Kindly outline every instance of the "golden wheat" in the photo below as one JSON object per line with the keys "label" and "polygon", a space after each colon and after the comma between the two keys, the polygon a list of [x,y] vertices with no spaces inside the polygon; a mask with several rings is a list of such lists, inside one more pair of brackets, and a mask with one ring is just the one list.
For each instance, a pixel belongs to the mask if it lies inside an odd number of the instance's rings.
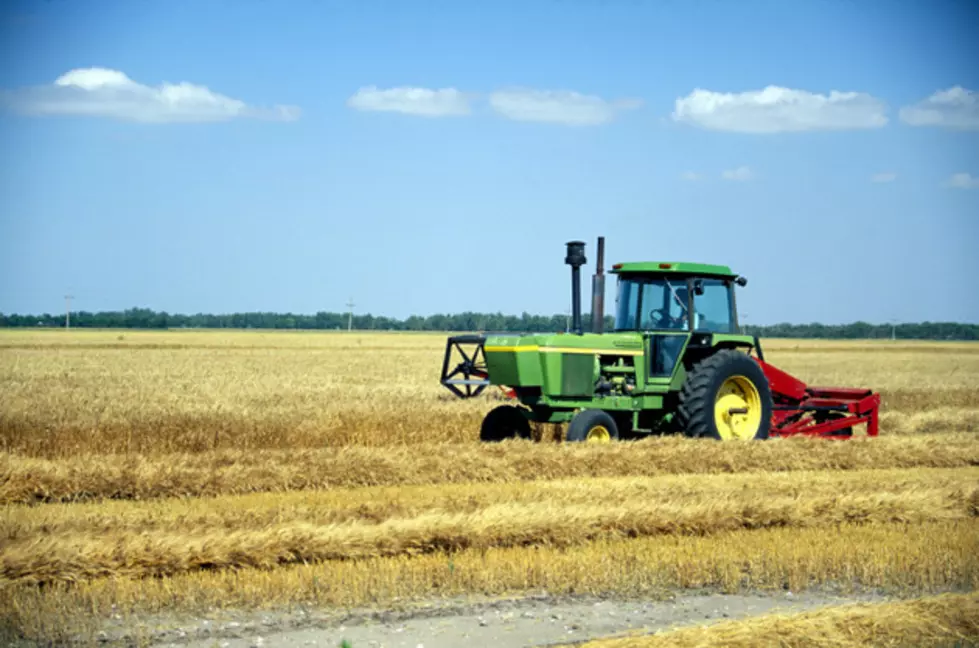
{"label": "golden wheat", "polygon": [[562,507],[607,503],[614,506],[630,500],[687,510],[723,503],[721,508],[741,504],[748,508],[763,500],[762,507],[771,507],[775,500],[793,500],[806,507],[815,498],[859,494],[890,496],[941,490],[966,494],[979,488],[979,467],[948,469],[881,469],[850,471],[747,472],[730,474],[558,479],[496,484],[473,483],[351,488],[199,498],[163,499],[142,501],[116,500],[37,506],[8,506],[3,510],[1,543],[64,535],[157,532],[199,534],[209,531],[260,530],[270,526],[301,522],[316,525],[331,525],[349,522],[378,523],[392,519],[405,519],[436,513],[471,514],[493,506],[546,504]]}
{"label": "golden wheat", "polygon": [[387,604],[396,599],[469,593],[576,592],[640,594],[678,587],[737,589],[822,586],[923,591],[979,587],[979,488],[979,344],[945,343],[766,341],[767,359],[810,383],[874,388],[882,393],[882,437],[837,443],[806,438],[734,445],[669,437],[601,446],[516,442],[487,446],[477,443],[480,418],[501,400],[497,392],[468,402],[456,399],[437,383],[445,335],[383,333],[2,331],[0,335],[0,503],[5,504],[0,531],[0,635],[63,639],[81,627],[93,628],[114,609],[130,613],[240,606]]}
{"label": "golden wheat", "polygon": [[781,648],[861,648],[865,646],[895,648],[979,646],[979,592],[964,594],[947,594],[907,601],[833,606],[813,611],[793,614],[770,614],[754,618],[679,629],[650,636],[617,638],[591,641],[576,645],[582,648],[689,648],[718,645],[734,648],[751,648],[773,646]]}
{"label": "golden wheat", "polygon": [[601,446],[510,442],[489,446],[477,444],[426,444],[378,448],[352,446],[314,450],[221,451],[170,455],[89,455],[53,461],[0,453],[0,503],[79,501],[102,498],[140,499],[351,487],[474,482],[496,483],[560,478],[815,470],[854,470],[877,468],[961,467],[979,465],[979,437],[970,433],[860,438],[840,443],[801,438],[772,440],[764,443],[730,444],[670,437]]}
{"label": "golden wheat", "polygon": [[362,558],[529,545],[570,546],[603,537],[637,537],[669,534],[702,535],[737,529],[826,526],[847,522],[871,524],[904,523],[909,524],[968,519],[979,513],[979,492],[974,471],[949,485],[928,488],[916,483],[871,492],[812,494],[806,491],[786,495],[757,491],[726,493],[718,488],[681,497],[644,497],[641,488],[630,498],[628,484],[610,485],[599,482],[590,489],[582,488],[571,498],[547,497],[547,490],[528,501],[489,502],[468,511],[414,510],[409,517],[390,517],[379,522],[355,520],[319,524],[299,519],[254,525],[247,523],[230,527],[206,525],[152,530],[102,528],[86,532],[73,530],[5,541],[0,562],[0,586],[14,582],[47,583],[58,580],[71,582],[102,576],[161,576],[206,569],[253,567],[268,568],[296,562]]}
{"label": "golden wheat", "polygon": [[842,593],[869,588],[904,593],[979,588],[979,519],[960,522],[874,525],[732,531],[707,537],[681,536],[604,540],[573,547],[518,547],[390,557],[290,565],[274,569],[204,570],[153,579],[104,578],[74,583],[54,583],[42,589],[26,584],[5,586],[0,597],[0,630],[38,639],[63,639],[79,631],[97,631],[99,620],[120,613],[136,628],[154,613],[201,615],[217,609],[280,609],[292,605],[341,607],[382,606],[414,600],[478,593],[491,596],[533,593],[659,596],[677,588],[698,590],[706,588],[728,592],[818,588],[829,587]]}
{"label": "golden wheat", "polygon": [[[212,332],[41,332],[1,331],[0,336],[0,450],[53,459],[84,453],[139,453],[149,455],[224,449],[291,449],[346,445],[383,446],[422,443],[474,443],[481,417],[493,403],[483,397],[467,402],[456,399],[437,383],[445,337],[441,334]],[[809,382],[875,388],[882,393],[883,432],[979,430],[979,344],[850,343],[818,344],[780,340],[766,345],[769,360]],[[932,417],[909,425],[905,419],[925,412]]]}

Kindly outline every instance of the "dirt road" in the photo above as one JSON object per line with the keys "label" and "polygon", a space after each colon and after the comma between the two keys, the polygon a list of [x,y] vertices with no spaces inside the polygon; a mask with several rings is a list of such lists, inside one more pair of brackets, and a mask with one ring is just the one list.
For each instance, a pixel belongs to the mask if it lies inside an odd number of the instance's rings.
{"label": "dirt road", "polygon": [[[463,603],[428,604],[408,610],[376,612],[363,610],[349,613],[302,611],[287,613],[237,613],[221,618],[191,620],[154,633],[153,645],[232,648],[313,646],[365,648],[444,648],[493,646],[506,647],[542,646],[575,642],[627,632],[651,632],[672,627],[743,618],[778,610],[791,612],[850,602],[884,600],[872,595],[841,597],[818,593],[785,593],[773,595],[688,595],[665,601],[543,597]],[[118,638],[129,633],[121,626],[107,638]]]}

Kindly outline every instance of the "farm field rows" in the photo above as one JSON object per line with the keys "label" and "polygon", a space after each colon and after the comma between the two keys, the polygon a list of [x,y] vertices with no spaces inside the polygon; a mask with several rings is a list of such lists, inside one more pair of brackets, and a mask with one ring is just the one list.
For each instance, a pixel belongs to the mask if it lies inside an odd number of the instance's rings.
{"label": "farm field rows", "polygon": [[[477,442],[480,419],[501,398],[495,391],[469,402],[456,399],[437,383],[445,335],[393,333],[29,331],[0,331],[0,501],[4,505],[0,559],[0,639],[96,639],[109,623],[121,638],[151,640],[161,624],[246,610],[375,608],[470,597],[595,596],[653,600],[679,592],[871,592],[912,602],[933,594],[979,590],[979,344],[952,343],[765,340],[766,359],[810,383],[873,388],[882,394],[881,437],[838,442],[799,438],[740,444],[665,437],[603,446],[515,441],[486,447]],[[957,628],[975,628],[975,597],[920,603],[945,607]],[[921,631],[942,634],[922,620]]]}

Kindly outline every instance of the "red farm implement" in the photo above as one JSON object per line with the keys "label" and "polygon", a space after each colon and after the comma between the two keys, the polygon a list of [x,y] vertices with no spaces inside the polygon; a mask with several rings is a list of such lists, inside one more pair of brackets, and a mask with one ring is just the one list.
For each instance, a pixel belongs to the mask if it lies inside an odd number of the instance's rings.
{"label": "red farm implement", "polygon": [[852,437],[854,425],[867,424],[867,436],[878,436],[880,395],[867,389],[832,387],[812,387],[761,359],[757,359],[769,383],[773,399],[772,425],[769,435],[784,437],[802,435],[844,439]]}

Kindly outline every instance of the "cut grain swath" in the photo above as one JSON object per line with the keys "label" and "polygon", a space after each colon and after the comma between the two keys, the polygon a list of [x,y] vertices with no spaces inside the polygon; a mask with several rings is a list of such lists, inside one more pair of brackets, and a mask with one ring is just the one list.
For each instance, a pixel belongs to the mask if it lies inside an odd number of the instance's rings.
{"label": "cut grain swath", "polygon": [[798,591],[827,586],[906,594],[979,589],[979,519],[960,522],[926,523],[910,528],[905,525],[843,525],[818,528],[779,528],[698,536],[659,536],[644,538],[600,540],[576,547],[514,547],[359,560],[300,563],[269,570],[250,568],[188,572],[168,578],[106,578],[40,587],[24,583],[7,586],[0,600],[0,618],[24,636],[46,639],[61,639],[69,629],[102,621],[122,609],[150,621],[157,613],[204,615],[210,610],[279,609],[314,606],[357,607],[402,606],[408,601],[482,594],[496,596],[549,592],[556,595],[590,595],[650,598],[678,588],[725,592]]}
{"label": "cut grain swath", "polygon": [[579,648],[699,648],[706,646],[722,646],[733,648],[777,647],[782,648],[862,648],[866,647],[915,648],[926,646],[941,646],[954,647],[979,646],[979,593],[974,592],[966,594],[947,594],[908,601],[834,606],[814,611],[789,615],[771,614],[745,620],[724,622],[706,626],[677,629],[652,636],[626,637],[593,641],[575,645]]}
{"label": "cut grain swath", "polygon": [[814,439],[797,438],[747,444],[722,444],[697,440],[662,438],[601,446],[544,444],[516,442],[493,445],[457,444],[428,444],[383,448],[349,446],[312,450],[217,451],[172,455],[87,455],[55,461],[0,453],[0,504],[79,501],[104,498],[140,499],[351,487],[474,482],[494,483],[569,478],[818,470],[856,470],[877,468],[962,467],[979,465],[979,441],[973,433],[951,433],[892,438],[857,439],[845,444],[824,443]]}
{"label": "cut grain swath", "polygon": [[743,529],[832,526],[845,523],[878,524],[917,524],[974,518],[979,494],[957,487],[914,489],[898,494],[854,493],[826,496],[780,496],[731,497],[696,505],[633,501],[612,505],[535,503],[491,505],[471,513],[432,512],[405,519],[388,519],[378,524],[357,522],[320,525],[293,522],[252,530],[206,529],[202,531],[71,533],[8,542],[0,559],[0,584],[70,582],[101,577],[167,576],[201,570],[246,567],[267,568],[299,562],[372,558],[525,546],[571,547],[602,538],[713,534]]}
{"label": "cut grain swath", "polygon": [[93,534],[173,532],[174,528],[196,536],[212,531],[259,531],[271,526],[300,522],[317,526],[356,522],[375,524],[392,519],[407,519],[430,514],[472,514],[493,506],[520,506],[550,504],[555,510],[601,502],[649,502],[687,512],[716,508],[769,506],[775,492],[779,501],[805,503],[842,494],[866,493],[884,498],[952,488],[966,493],[979,483],[979,467],[964,468],[890,469],[843,471],[766,472],[701,475],[680,474],[651,477],[576,478],[504,483],[466,483],[349,488],[176,499],[118,500],[8,507],[5,519],[5,538],[9,542],[33,538]]}

